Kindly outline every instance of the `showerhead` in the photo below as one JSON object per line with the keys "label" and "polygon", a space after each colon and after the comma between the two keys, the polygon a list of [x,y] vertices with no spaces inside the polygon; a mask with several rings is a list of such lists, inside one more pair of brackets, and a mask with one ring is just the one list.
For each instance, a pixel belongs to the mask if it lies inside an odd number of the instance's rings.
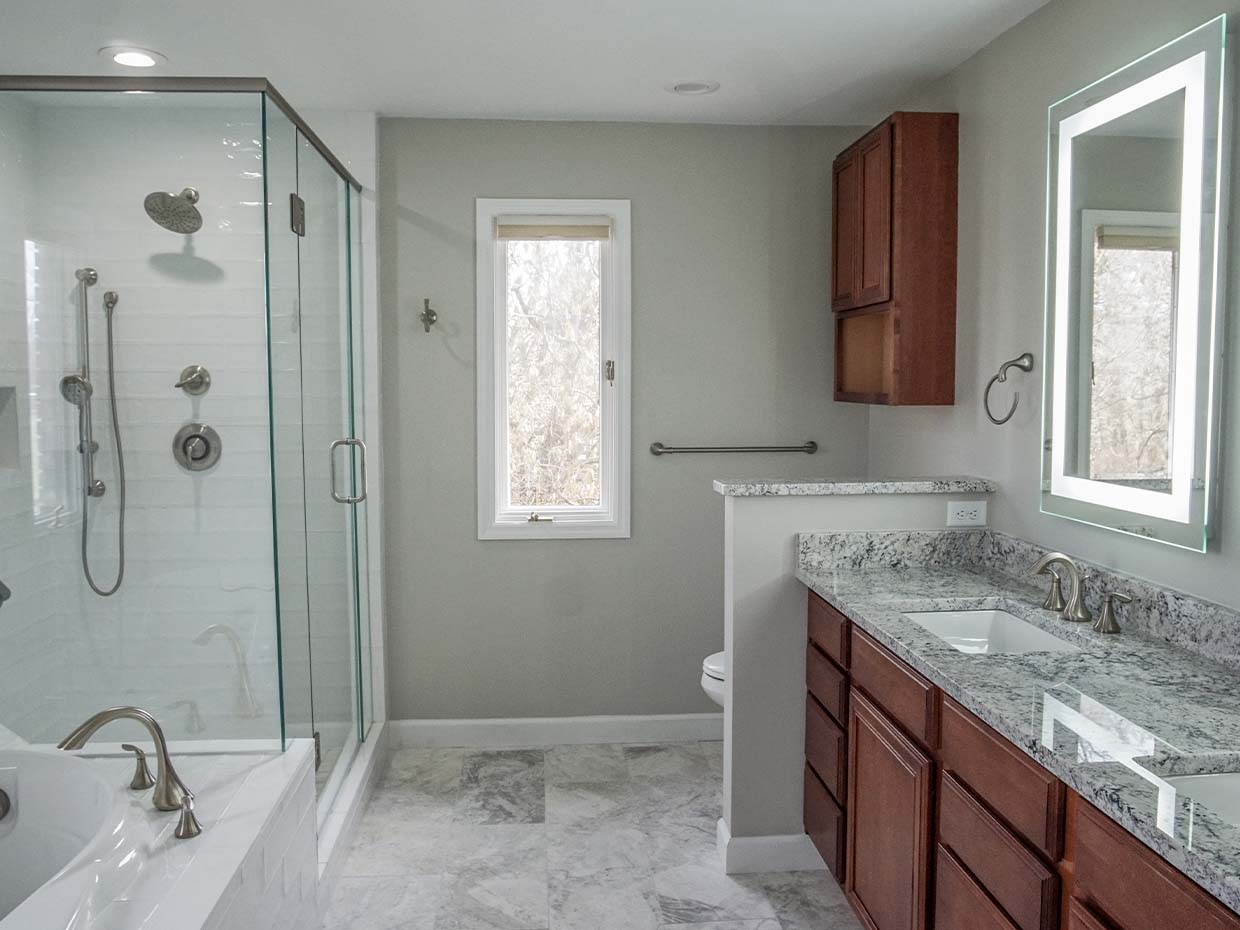
{"label": "showerhead", "polygon": [[170,231],[182,234],[191,234],[197,232],[202,226],[202,215],[195,205],[200,198],[196,189],[187,187],[178,194],[160,191],[148,194],[144,200],[144,208],[148,216],[160,226]]}
{"label": "showerhead", "polygon": [[93,388],[90,382],[79,374],[64,375],[60,382],[60,390],[65,400],[80,408],[85,405],[93,393]]}

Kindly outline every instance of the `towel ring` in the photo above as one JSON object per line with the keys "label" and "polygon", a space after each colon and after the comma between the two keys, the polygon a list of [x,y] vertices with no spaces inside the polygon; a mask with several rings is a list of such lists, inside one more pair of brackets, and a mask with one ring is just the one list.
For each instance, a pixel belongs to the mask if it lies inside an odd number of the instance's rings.
{"label": "towel ring", "polygon": [[1031,371],[1034,365],[1034,356],[1028,351],[1018,357],[1003,363],[997,374],[988,381],[984,394],[984,410],[989,420],[996,425],[1002,425],[1008,422],[1014,414],[1018,406],[1020,397],[1019,392],[1015,392],[1010,409],[1004,417],[998,418],[991,412],[989,397],[991,389],[996,382],[1006,382],[1009,368],[1015,367],[1025,372]]}

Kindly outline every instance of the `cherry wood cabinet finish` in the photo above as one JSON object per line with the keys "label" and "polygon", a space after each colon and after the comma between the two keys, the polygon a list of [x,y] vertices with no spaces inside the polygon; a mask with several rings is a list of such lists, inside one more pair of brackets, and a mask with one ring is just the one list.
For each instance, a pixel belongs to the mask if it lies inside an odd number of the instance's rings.
{"label": "cherry wood cabinet finish", "polygon": [[949,848],[980,885],[991,895],[1020,930],[1053,930],[1058,924],[1058,876],[1004,826],[997,820],[950,774],[942,774],[939,795],[938,839],[940,845]]}
{"label": "cherry wood cabinet finish", "polygon": [[976,883],[952,853],[940,845],[936,853],[936,868],[934,914],[934,925],[941,930],[1018,930],[1015,926]]}
{"label": "cherry wood cabinet finish", "polygon": [[849,685],[847,674],[832,662],[814,642],[810,641],[807,645],[806,681],[809,692],[817,699],[836,721],[843,725],[847,723],[847,697]]}
{"label": "cherry wood cabinet finish", "polygon": [[806,761],[817,774],[836,800],[845,798],[844,788],[846,783],[847,767],[846,733],[811,695],[806,698],[806,732],[805,751]]}
{"label": "cherry wood cabinet finish", "polygon": [[857,303],[857,265],[861,218],[861,163],[855,152],[848,157],[837,160],[833,167],[832,296],[832,309],[847,309]]}
{"label": "cherry wood cabinet finish", "polygon": [[847,825],[846,894],[868,930],[926,930],[928,923],[931,813],[934,765],[930,758],[864,696],[855,690],[850,696]]}
{"label": "cherry wood cabinet finish", "polygon": [[1069,899],[1066,926],[1067,930],[1113,930],[1110,926],[1090,911],[1087,906],[1077,899]]}
{"label": "cherry wood cabinet finish", "polygon": [[811,590],[808,595],[808,635],[837,665],[844,669],[849,669],[849,640],[850,620]]}
{"label": "cherry wood cabinet finish", "polygon": [[852,684],[866,693],[894,720],[923,746],[933,748],[937,741],[938,690],[904,663],[855,627],[851,633],[850,651]]}
{"label": "cherry wood cabinet finish", "polygon": [[1123,930],[1240,930],[1240,918],[1093,806],[1078,797],[1074,805],[1073,896]]}
{"label": "cherry wood cabinet finish", "polygon": [[857,282],[858,306],[870,306],[888,301],[891,296],[892,260],[892,124],[886,122],[873,131],[858,144],[856,158],[859,164],[861,185],[860,197],[861,225],[859,240],[860,252],[857,263],[858,278]]}
{"label": "cherry wood cabinet finish", "polygon": [[806,832],[836,880],[842,884],[844,880],[846,831],[844,811],[831,795],[812,769],[806,764],[804,775],[804,824]]}
{"label": "cherry wood cabinet finish", "polygon": [[940,760],[944,768],[958,776],[1006,823],[1052,862],[1058,859],[1062,850],[1065,792],[1063,783],[952,699],[943,695],[940,725]]}
{"label": "cherry wood cabinet finish", "polygon": [[[839,376],[848,368],[837,364],[836,400],[894,405],[949,405],[954,403],[955,373],[958,159],[958,114],[897,112],[840,154],[834,165],[833,246],[833,310],[840,313],[862,311],[886,314],[890,317],[890,357],[872,360],[874,365],[890,366],[884,392],[853,390]],[[837,343],[837,353],[850,351],[849,340]],[[856,351],[873,351],[870,343],[862,343]]]}

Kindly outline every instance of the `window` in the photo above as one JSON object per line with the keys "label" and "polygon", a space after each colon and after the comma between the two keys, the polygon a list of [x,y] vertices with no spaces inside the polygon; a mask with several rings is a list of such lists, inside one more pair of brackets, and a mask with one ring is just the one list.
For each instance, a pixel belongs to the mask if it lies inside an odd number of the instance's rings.
{"label": "window", "polygon": [[612,538],[629,536],[629,480],[630,206],[627,200],[481,200],[477,201],[478,478],[479,539],[558,538]]}

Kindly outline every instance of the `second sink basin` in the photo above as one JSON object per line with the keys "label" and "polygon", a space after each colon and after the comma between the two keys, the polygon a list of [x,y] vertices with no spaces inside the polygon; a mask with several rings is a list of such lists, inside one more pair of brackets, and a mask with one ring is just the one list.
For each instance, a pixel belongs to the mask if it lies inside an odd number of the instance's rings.
{"label": "second sink basin", "polygon": [[912,612],[903,615],[946,642],[958,651],[968,654],[1012,654],[1042,652],[1078,652],[1077,647],[1001,609]]}

